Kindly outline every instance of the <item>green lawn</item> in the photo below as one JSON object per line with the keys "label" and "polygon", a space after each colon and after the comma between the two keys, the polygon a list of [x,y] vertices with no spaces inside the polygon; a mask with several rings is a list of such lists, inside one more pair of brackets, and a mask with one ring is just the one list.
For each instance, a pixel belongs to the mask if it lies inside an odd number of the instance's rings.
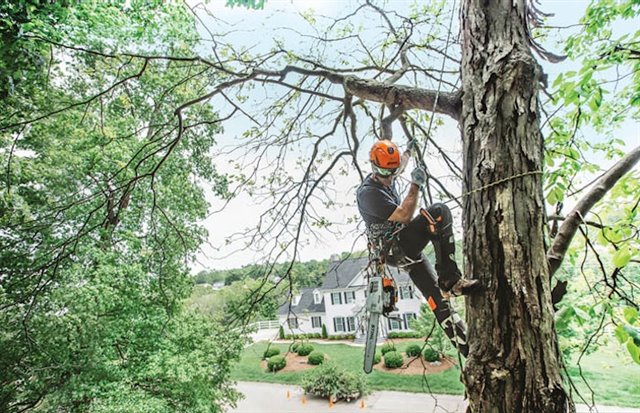
{"label": "green lawn", "polygon": [[[633,407],[640,407],[640,366],[633,364],[629,359],[615,357],[615,348],[609,347],[595,353],[582,360],[583,375],[595,393],[595,400],[597,404]],[[375,370],[366,377],[372,390],[389,390],[413,392],[432,392],[438,394],[463,394],[463,386],[460,381],[460,370],[456,367],[441,373],[425,375],[398,375]],[[233,380],[295,384],[299,383],[304,372],[284,372],[270,373],[261,369],[260,364],[262,355],[267,346],[266,342],[259,342],[246,348],[240,361],[235,367],[232,374]],[[321,351],[338,364],[350,370],[362,372],[363,348],[350,346],[343,344],[322,344],[312,343],[316,350]],[[591,394],[579,375],[577,368],[569,367],[569,373],[587,403],[591,403]],[[402,351],[411,343],[422,344],[418,341],[396,342],[397,349]],[[288,350],[288,344],[272,344],[284,353]],[[584,403],[580,398],[574,395],[575,402]]]}

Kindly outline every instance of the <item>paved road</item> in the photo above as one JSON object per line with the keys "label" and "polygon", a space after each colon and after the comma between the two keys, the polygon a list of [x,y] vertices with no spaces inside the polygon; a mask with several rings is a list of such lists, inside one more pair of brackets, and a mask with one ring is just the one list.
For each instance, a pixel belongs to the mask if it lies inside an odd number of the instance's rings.
{"label": "paved road", "polygon": [[[377,391],[361,400],[349,403],[340,402],[330,406],[327,400],[305,396],[299,386],[293,385],[247,382],[239,382],[237,388],[247,397],[240,401],[236,409],[230,411],[234,413],[272,413],[325,412],[329,413],[348,412],[393,413],[464,413],[467,404],[461,396],[441,395],[434,395],[388,391]],[[591,410],[586,405],[578,405],[576,410],[580,413],[640,413],[640,409],[609,407],[600,406]]]}

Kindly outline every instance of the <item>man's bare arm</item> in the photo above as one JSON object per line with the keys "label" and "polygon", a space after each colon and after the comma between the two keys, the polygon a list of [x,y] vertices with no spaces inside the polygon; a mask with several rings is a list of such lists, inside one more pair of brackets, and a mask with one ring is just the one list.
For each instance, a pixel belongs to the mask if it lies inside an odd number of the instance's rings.
{"label": "man's bare arm", "polygon": [[387,220],[399,222],[403,224],[408,224],[411,220],[415,212],[417,206],[419,191],[419,186],[412,183],[410,186],[408,193],[406,197],[402,202],[400,206],[397,207]]}

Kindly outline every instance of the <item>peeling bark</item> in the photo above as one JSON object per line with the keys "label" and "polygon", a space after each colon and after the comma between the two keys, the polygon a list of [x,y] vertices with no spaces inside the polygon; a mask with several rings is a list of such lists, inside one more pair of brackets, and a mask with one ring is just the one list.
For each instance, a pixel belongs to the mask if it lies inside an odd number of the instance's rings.
{"label": "peeling bark", "polygon": [[[544,235],[545,217],[541,178],[543,155],[543,138],[540,132],[538,92],[543,75],[528,46],[523,16],[526,12],[523,2],[470,0],[463,3],[462,34],[463,38],[462,63],[463,96],[461,113],[464,147],[465,192],[483,188],[465,198],[464,209],[466,272],[470,278],[479,278],[485,287],[484,293],[470,298],[467,303],[470,344],[470,353],[464,372],[464,379],[470,402],[468,411],[477,413],[492,412],[565,412],[575,410],[570,395],[564,390],[561,374],[562,364],[555,334]],[[497,185],[489,185],[504,179],[509,179]]]}

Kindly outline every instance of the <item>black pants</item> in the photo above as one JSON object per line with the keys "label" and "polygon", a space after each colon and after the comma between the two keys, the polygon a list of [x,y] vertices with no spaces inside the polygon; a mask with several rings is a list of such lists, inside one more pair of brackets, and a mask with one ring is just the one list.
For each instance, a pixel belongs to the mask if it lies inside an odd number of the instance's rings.
{"label": "black pants", "polygon": [[[436,319],[456,348],[466,357],[468,353],[468,346],[466,338],[466,324],[450,306],[449,302],[443,299],[440,288],[447,290],[462,276],[454,259],[455,247],[453,235],[451,212],[446,205],[438,203],[432,205],[426,210],[427,214],[421,213],[400,231],[398,245],[402,253],[416,262],[403,267],[409,274],[413,282],[423,295],[434,314]],[[421,252],[429,242],[433,243],[436,256],[436,271]],[[386,262],[395,266],[396,260],[391,255]]]}

